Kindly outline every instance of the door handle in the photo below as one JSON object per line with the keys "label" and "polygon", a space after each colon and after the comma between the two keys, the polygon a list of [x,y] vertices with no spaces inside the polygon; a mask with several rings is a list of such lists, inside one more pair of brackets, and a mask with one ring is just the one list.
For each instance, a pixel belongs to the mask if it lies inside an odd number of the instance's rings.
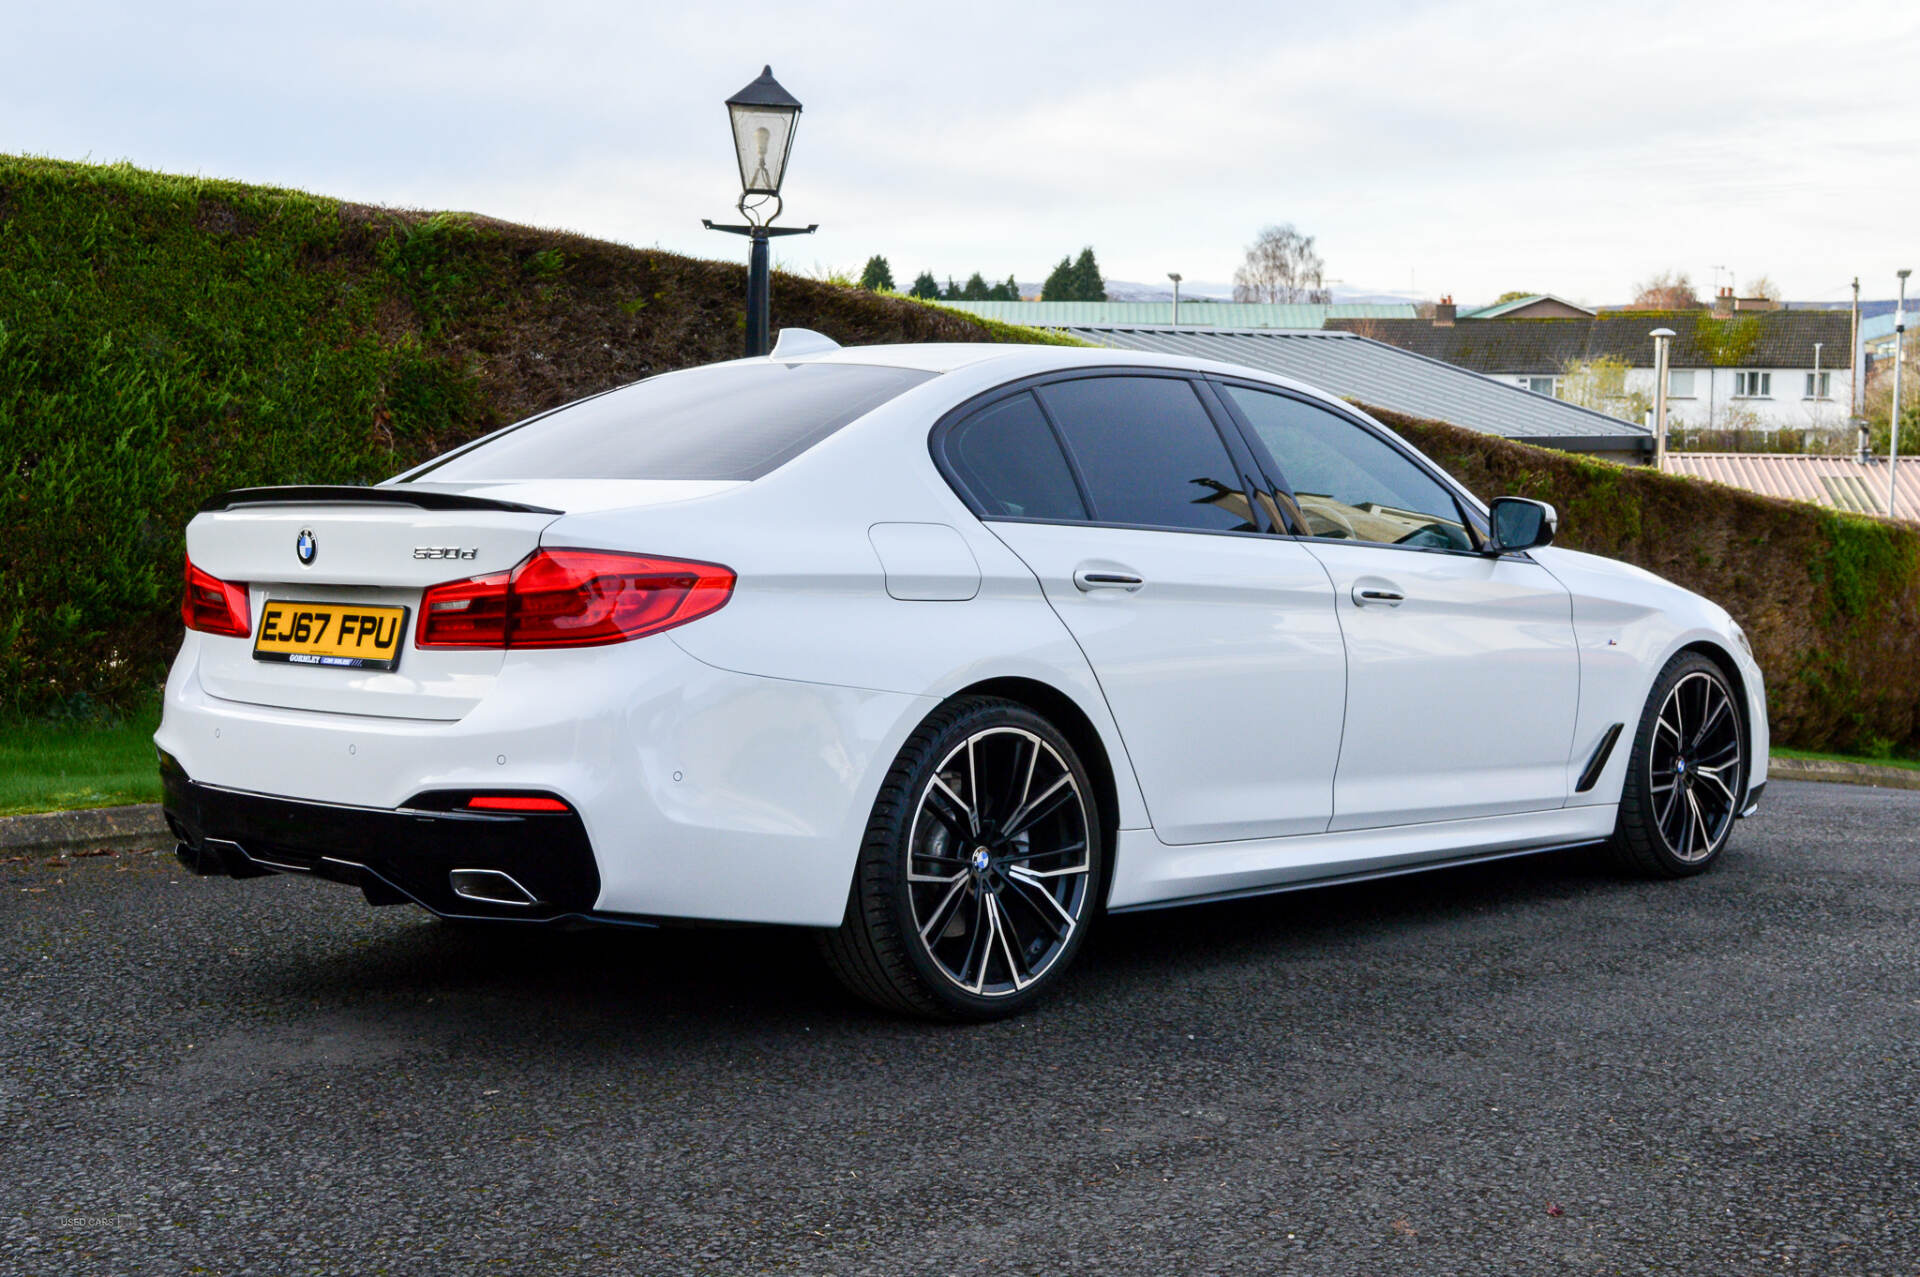
{"label": "door handle", "polygon": [[1144,584],[1143,578],[1129,571],[1106,568],[1093,568],[1083,567],[1075,570],[1072,577],[1074,585],[1083,592],[1099,589],[1118,589],[1130,592],[1139,590]]}
{"label": "door handle", "polygon": [[1352,587],[1351,596],[1356,606],[1383,605],[1395,608],[1405,601],[1405,595],[1398,587],[1388,583],[1381,582],[1371,583],[1357,583]]}

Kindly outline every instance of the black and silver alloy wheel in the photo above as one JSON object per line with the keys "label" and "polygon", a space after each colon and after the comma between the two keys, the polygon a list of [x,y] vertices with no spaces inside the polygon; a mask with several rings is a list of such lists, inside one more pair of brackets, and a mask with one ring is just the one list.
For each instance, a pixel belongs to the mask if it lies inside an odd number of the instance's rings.
{"label": "black and silver alloy wheel", "polygon": [[1015,726],[993,726],[974,732],[953,748],[926,782],[908,839],[908,893],[916,934],[929,959],[950,982],[976,996],[999,997],[1017,993],[1045,975],[1071,942],[1087,905],[1090,870],[1087,799],[1060,753],[1035,733]]}
{"label": "black and silver alloy wheel", "polygon": [[1655,827],[1668,851],[1679,860],[1690,863],[1709,857],[1718,849],[1737,814],[1743,759],[1738,717],[1728,687],[1711,672],[1690,671],[1671,687],[1655,721],[1655,730],[1648,761],[1648,782],[1656,813]]}
{"label": "black and silver alloy wheel", "polygon": [[1023,705],[989,698],[965,698],[941,707],[910,737],[884,784],[870,822],[842,927],[823,936],[822,950],[834,971],[854,992],[886,1008],[946,1018],[984,1019],[1011,1013],[1052,987],[1078,950],[1094,913],[1102,863],[1100,818],[1087,771],[1071,745],[1052,724]]}
{"label": "black and silver alloy wheel", "polygon": [[1627,868],[1653,876],[1676,877],[1700,872],[1725,848],[1736,820],[1746,781],[1745,716],[1736,693],[1720,666],[1697,653],[1683,653],[1670,662],[1655,683],[1638,728],[1613,841],[1616,855]]}

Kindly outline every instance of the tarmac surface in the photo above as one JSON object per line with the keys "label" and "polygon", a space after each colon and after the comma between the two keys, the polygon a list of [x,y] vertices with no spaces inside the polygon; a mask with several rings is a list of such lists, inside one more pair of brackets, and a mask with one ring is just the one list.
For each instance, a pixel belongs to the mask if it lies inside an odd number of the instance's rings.
{"label": "tarmac surface", "polygon": [[1062,996],[1009,1023],[964,1028],[891,1020],[851,1004],[827,983],[802,933],[752,930],[503,934],[448,927],[411,908],[370,909],[354,890],[302,879],[196,880],[162,851],[0,863],[0,1272],[411,1273],[415,1272],[1184,1273],[1920,1273],[1920,793],[1778,782],[1712,873],[1676,884],[1621,880],[1586,853],[1565,853],[1357,886],[1104,920]]}

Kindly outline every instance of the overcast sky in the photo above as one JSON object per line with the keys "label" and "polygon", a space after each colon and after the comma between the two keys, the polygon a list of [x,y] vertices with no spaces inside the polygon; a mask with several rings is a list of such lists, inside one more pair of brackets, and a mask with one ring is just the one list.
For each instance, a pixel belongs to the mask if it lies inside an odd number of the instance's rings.
{"label": "overcast sky", "polygon": [[1330,275],[1351,288],[1454,293],[1463,304],[1519,288],[1607,303],[1654,269],[1685,268],[1706,292],[1718,266],[1774,278],[1791,298],[1841,298],[1856,273],[1867,296],[1890,296],[1894,267],[1920,263],[1920,5],[1907,0],[1805,4],[1277,3],[895,3],[409,2],[300,4],[13,2],[5,22],[0,149],[293,186],[371,203],[461,209],[707,256],[739,256],[744,245],[700,229],[701,216],[728,219],[739,188],[722,101],[767,63],[805,106],[787,182],[788,223],[820,222],[819,234],[779,245],[789,269],[857,268],[871,252],[885,253],[902,283],[917,270],[1038,280],[1061,255],[1091,243],[1110,278],[1226,280],[1258,226],[1286,220],[1317,236]]}

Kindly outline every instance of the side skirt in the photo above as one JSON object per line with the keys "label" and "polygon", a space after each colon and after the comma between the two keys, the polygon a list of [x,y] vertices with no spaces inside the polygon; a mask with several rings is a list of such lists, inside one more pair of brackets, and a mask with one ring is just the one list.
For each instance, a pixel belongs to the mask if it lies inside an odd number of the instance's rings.
{"label": "side skirt", "polygon": [[1533,847],[1488,851],[1433,861],[1236,889],[1159,901],[1153,901],[1108,908],[1110,914],[1133,913],[1321,888],[1395,877],[1500,860],[1601,845],[1606,840],[1597,838]]}

